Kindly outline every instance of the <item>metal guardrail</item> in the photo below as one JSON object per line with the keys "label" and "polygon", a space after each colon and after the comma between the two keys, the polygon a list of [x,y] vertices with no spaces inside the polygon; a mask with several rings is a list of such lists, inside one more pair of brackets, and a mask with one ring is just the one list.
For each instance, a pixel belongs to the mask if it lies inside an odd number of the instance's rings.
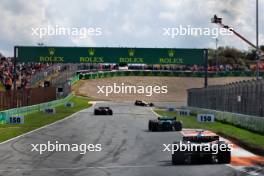
{"label": "metal guardrail", "polygon": [[56,64],[49,67],[45,70],[38,72],[34,75],[33,74],[30,80],[30,86],[36,86],[36,83],[40,81],[44,81],[47,77],[54,75],[55,73],[59,73],[59,76],[52,79],[51,82],[55,85],[61,84],[61,85],[68,81],[69,78],[73,76],[78,69],[78,64]]}
{"label": "metal guardrail", "polygon": [[210,86],[206,88],[188,89],[188,106],[202,108],[222,111],[227,112],[257,116],[264,117],[264,80],[250,80],[246,81],[237,82],[225,85],[214,86]]}
{"label": "metal guardrail", "polygon": [[80,79],[92,79],[109,77],[126,76],[165,76],[170,77],[168,76],[174,77],[176,76],[181,77],[185,77],[183,76],[190,77],[192,76],[197,77],[202,77],[205,75],[201,72],[193,74],[195,73],[192,72],[179,72],[163,71],[159,71],[141,70],[137,71],[137,70],[124,70],[120,71],[116,71],[92,72],[88,73],[80,74]]}
{"label": "metal guardrail", "polygon": [[69,95],[63,99],[61,99],[45,103],[43,103],[35,105],[23,107],[11,109],[0,112],[0,122],[1,124],[5,123],[7,118],[11,116],[18,115],[25,115],[36,112],[40,111],[46,108],[55,107],[63,104],[68,101],[72,96],[72,94]]}
{"label": "metal guardrail", "polygon": [[209,86],[208,88],[204,88],[188,89],[188,106],[192,108],[193,110],[204,113],[211,113],[215,114],[217,120],[253,131],[264,134],[264,80],[251,80],[245,81],[237,82],[225,85],[213,86]]}
{"label": "metal guardrail", "polygon": [[59,65],[60,66],[59,64],[54,64],[56,65],[53,65],[49,67],[45,70],[40,71],[33,75],[32,76],[30,79],[30,86],[34,86],[36,85],[38,81],[44,80],[45,78],[50,76],[55,73],[58,69]]}
{"label": "metal guardrail", "polygon": [[10,109],[3,111],[0,112],[0,124],[6,123],[6,118],[16,115],[26,115],[31,113],[40,111],[46,108],[58,106],[63,104],[69,100],[72,96],[72,95],[70,92],[70,85],[72,85],[76,83],[79,79],[79,75],[75,75],[74,73],[73,71],[63,74],[61,78],[62,82],[60,81],[55,84],[55,85],[59,84],[64,85],[68,85],[63,88],[69,88],[69,90],[67,89],[67,95],[66,97],[62,99],[56,100],[50,102],[38,104],[30,106],[21,107],[12,109]]}
{"label": "metal guardrail", "polygon": [[226,123],[252,131],[262,134],[264,134],[264,118],[255,116],[241,114],[235,113],[226,112],[200,108],[193,107],[189,107],[187,108],[194,112],[204,114],[214,114],[217,120],[221,122]]}
{"label": "metal guardrail", "polygon": [[[101,71],[91,72],[80,74],[81,75],[80,79],[90,79],[107,77],[120,76],[157,76],[186,77],[204,77],[204,72],[179,71],[163,70],[118,70],[116,71]],[[210,72],[208,73],[208,77],[235,77],[253,77],[255,76],[255,72],[247,72],[235,71],[233,72]],[[261,76],[264,76],[264,72],[261,72]]]}

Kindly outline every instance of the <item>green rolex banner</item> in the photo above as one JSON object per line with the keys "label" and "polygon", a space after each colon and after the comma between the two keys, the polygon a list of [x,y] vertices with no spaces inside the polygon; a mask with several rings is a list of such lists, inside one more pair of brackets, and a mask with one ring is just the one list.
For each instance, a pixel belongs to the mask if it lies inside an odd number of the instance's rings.
{"label": "green rolex banner", "polygon": [[60,63],[124,63],[147,64],[170,64],[193,65],[203,65],[205,60],[204,55],[204,49],[184,49],[162,48],[120,48],[110,47],[112,48],[104,47],[49,47],[47,46],[43,47],[21,46],[17,46],[17,62],[26,62]]}

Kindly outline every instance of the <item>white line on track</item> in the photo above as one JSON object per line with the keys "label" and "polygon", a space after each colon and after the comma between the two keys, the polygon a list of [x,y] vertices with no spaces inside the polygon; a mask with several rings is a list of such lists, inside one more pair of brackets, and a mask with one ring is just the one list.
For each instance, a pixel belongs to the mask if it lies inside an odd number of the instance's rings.
{"label": "white line on track", "polygon": [[[19,138],[22,137],[26,136],[30,134],[45,128],[49,127],[53,125],[69,119],[78,114],[78,113],[85,112],[88,108],[86,108],[86,109],[79,111],[74,113],[69,116],[62,119],[54,122],[50,124],[46,125],[36,129],[20,135],[5,141],[1,142],[0,145],[4,144]],[[95,106],[96,102],[92,101],[94,102],[88,102],[92,104],[92,105],[93,106],[89,107],[90,108]]]}
{"label": "white line on track", "polygon": [[118,165],[116,166],[99,166],[83,167],[68,167],[48,168],[32,169],[28,168],[30,169],[4,169],[0,170],[0,172],[17,171],[45,171],[62,170],[74,170],[91,169],[108,169],[125,168],[148,168],[159,167],[163,167],[165,166],[153,165],[139,165],[141,166],[133,165],[126,165],[128,166],[122,165],[124,166],[120,165],[118,167]]}

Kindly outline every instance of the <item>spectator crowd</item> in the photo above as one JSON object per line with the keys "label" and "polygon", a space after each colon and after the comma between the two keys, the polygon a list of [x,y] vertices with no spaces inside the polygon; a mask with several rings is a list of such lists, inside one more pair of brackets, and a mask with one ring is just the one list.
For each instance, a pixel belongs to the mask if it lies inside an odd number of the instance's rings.
{"label": "spectator crowd", "polygon": [[[8,57],[1,57],[0,60],[0,81],[5,88],[7,90],[11,90],[15,80],[17,88],[26,88],[30,85],[29,84],[31,78],[36,72],[41,71],[47,68],[48,66],[48,64],[32,63],[29,64],[19,63],[16,64],[16,67],[14,67],[14,63],[12,62],[12,58]],[[16,68],[16,73],[14,76],[14,68]]]}
{"label": "spectator crowd", "polygon": [[[14,75],[14,64],[11,57],[3,57],[0,52],[0,82],[5,88],[5,90],[11,90],[15,80],[16,82],[16,87],[21,89],[29,87],[29,83],[33,76],[37,73],[45,70],[52,66],[52,64],[36,63],[27,63],[29,64],[21,63],[16,63],[16,75]],[[129,70],[158,70],[177,71],[196,72],[200,72],[204,71],[204,67],[195,65],[191,66],[181,65],[157,65],[135,64],[79,64],[78,70],[97,71],[103,71],[120,70],[125,68]],[[254,71],[254,65],[250,66],[250,68],[239,66],[235,67],[231,65],[227,64],[226,65],[212,66],[208,66],[208,72],[215,72],[244,71]],[[260,68],[262,70],[264,70],[264,62]]]}
{"label": "spectator crowd", "polygon": [[[128,70],[161,70],[169,71],[190,72],[203,72],[204,70],[204,66],[192,65],[160,65],[156,64],[156,65],[136,64],[85,64],[81,64],[78,66],[78,70],[81,70],[89,72],[90,71],[103,71],[120,70],[124,70],[125,67],[127,71]],[[208,65],[208,71],[211,72],[224,72],[243,71],[241,72],[255,71],[255,69],[250,64],[250,67],[243,66],[243,67],[238,65],[234,66],[233,66],[229,64],[220,64],[217,66],[212,66]],[[264,62],[261,66],[263,65],[263,67],[260,67],[261,70],[264,70]]]}

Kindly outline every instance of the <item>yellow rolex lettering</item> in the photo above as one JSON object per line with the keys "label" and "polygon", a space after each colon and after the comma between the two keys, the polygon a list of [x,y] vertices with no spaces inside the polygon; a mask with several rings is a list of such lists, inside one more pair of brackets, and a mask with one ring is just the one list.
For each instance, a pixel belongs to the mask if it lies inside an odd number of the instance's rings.
{"label": "yellow rolex lettering", "polygon": [[55,56],[56,57],[50,56],[40,56],[39,58],[39,62],[64,62],[64,58],[63,57],[59,57]]}
{"label": "yellow rolex lettering", "polygon": [[62,57],[54,57],[54,62],[64,62],[64,58]]}
{"label": "yellow rolex lettering", "polygon": [[119,62],[122,63],[144,63],[144,59],[142,58],[133,58],[128,57],[124,58],[119,58]]}
{"label": "yellow rolex lettering", "polygon": [[160,63],[163,64],[183,64],[183,59],[181,58],[160,58]]}
{"label": "yellow rolex lettering", "polygon": [[104,61],[103,57],[80,57],[80,62],[89,63],[103,63]]}

